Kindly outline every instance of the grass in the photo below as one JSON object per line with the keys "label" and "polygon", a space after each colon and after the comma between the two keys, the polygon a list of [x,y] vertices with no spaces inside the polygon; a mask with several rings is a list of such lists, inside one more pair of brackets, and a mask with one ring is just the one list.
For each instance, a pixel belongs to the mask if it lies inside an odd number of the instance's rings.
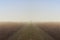
{"label": "grass", "polygon": [[2,23],[1,21],[0,26],[0,40],[60,40],[60,23],[53,23],[55,22],[51,23],[53,22],[45,23],[23,23],[9,22],[4,22]]}

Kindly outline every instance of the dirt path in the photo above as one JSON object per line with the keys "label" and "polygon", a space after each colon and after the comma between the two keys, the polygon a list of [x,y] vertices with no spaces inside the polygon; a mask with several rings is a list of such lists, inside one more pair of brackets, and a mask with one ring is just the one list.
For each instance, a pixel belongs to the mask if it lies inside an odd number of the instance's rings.
{"label": "dirt path", "polygon": [[[34,33],[33,34],[36,39],[33,40],[54,40],[54,38],[50,36],[48,33],[46,33],[44,30],[41,29],[41,28],[37,27],[37,25],[33,25],[34,28],[34,31],[33,31]],[[34,31],[35,31],[35,32]],[[33,36],[32,36],[33,37]]]}
{"label": "dirt path", "polygon": [[17,31],[14,35],[9,38],[8,40],[54,40],[52,37],[42,30],[40,29],[35,25],[28,25],[21,28],[21,29]]}

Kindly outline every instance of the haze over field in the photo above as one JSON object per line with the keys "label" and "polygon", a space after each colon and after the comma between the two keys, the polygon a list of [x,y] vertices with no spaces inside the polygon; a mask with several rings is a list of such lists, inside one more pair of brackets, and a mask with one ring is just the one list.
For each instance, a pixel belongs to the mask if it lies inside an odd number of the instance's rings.
{"label": "haze over field", "polygon": [[36,0],[32,2],[33,7],[31,8],[33,9],[32,18],[33,21],[38,21],[39,23],[39,21],[43,22],[47,21],[46,22],[48,21],[49,22],[53,21],[51,22],[55,22],[60,21],[60,0]]}
{"label": "haze over field", "polygon": [[60,40],[60,0],[0,0],[0,40]]}
{"label": "haze over field", "polygon": [[37,21],[35,22],[39,21],[43,21],[41,22],[46,21],[60,21],[60,0],[0,0],[0,21],[24,21],[22,22],[27,21],[25,22],[29,21],[27,22],[32,21],[34,22]]}

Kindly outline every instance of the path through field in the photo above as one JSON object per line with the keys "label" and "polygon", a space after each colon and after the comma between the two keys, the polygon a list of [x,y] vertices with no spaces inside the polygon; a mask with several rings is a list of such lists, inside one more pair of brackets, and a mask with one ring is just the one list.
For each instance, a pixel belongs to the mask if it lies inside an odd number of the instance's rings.
{"label": "path through field", "polygon": [[12,35],[12,36],[7,39],[10,40],[54,40],[54,38],[48,34],[49,33],[43,32],[45,31],[41,29],[35,25],[34,24],[32,25],[28,24],[30,25],[27,25],[23,27]]}

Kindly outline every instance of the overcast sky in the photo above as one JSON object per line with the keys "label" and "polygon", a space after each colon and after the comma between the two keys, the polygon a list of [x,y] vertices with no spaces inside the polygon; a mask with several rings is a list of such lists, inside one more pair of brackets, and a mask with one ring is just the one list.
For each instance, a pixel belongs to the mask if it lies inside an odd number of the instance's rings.
{"label": "overcast sky", "polygon": [[32,21],[30,20],[35,21],[60,21],[60,0],[0,0],[0,21]]}

